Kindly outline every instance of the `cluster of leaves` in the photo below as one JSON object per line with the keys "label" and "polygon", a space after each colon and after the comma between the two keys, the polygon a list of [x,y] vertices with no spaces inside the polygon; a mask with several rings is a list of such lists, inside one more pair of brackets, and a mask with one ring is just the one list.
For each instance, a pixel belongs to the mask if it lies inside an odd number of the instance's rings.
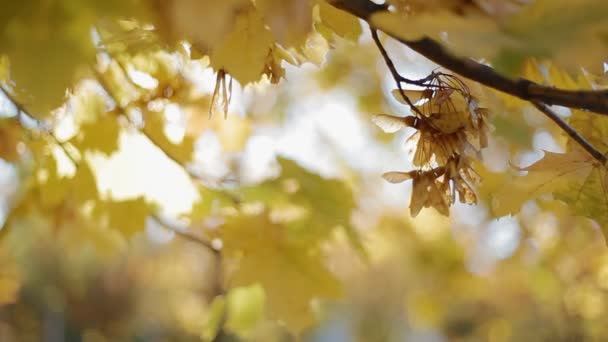
{"label": "cluster of leaves", "polygon": [[388,172],[382,176],[391,183],[398,183],[412,179],[413,185],[410,206],[412,216],[416,217],[422,208],[433,207],[445,216],[449,215],[449,206],[459,199],[461,203],[473,204],[478,203],[474,188],[480,180],[472,167],[470,160],[479,156],[481,150],[487,146],[487,109],[479,107],[478,101],[470,92],[469,88],[457,77],[441,73],[432,73],[423,84],[427,87],[422,90],[412,90],[394,89],[393,94],[398,101],[406,105],[412,105],[413,116],[401,117],[383,114],[375,116],[372,120],[387,133],[393,133],[407,127],[413,128],[417,131],[406,140],[415,144],[415,149],[412,164],[419,169],[407,172]]}

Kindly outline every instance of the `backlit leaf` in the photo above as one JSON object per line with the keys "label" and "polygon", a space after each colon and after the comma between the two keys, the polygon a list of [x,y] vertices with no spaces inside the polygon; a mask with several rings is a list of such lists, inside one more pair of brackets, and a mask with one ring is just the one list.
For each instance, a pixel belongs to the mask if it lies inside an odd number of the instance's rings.
{"label": "backlit leaf", "polygon": [[371,120],[386,133],[394,133],[398,131],[407,127],[408,126],[404,117],[400,117],[389,115],[383,114],[379,114],[373,116]]}
{"label": "backlit leaf", "polygon": [[258,81],[263,72],[267,57],[273,44],[272,34],[266,28],[260,15],[253,7],[238,14],[233,28],[212,51],[210,56],[211,62],[211,66],[216,70],[224,69],[234,78],[244,85]]}
{"label": "backlit leaf", "polygon": [[153,206],[142,197],[138,197],[138,198],[126,200],[112,200],[104,202],[97,210],[97,214],[108,218],[109,227],[120,231],[128,237],[143,230],[145,226],[146,218],[154,213]]}
{"label": "backlit leaf", "polygon": [[163,116],[159,113],[152,112],[148,112],[145,118],[145,124],[143,131],[152,141],[156,145],[173,159],[182,164],[189,162],[191,160],[194,147],[194,139],[189,136],[184,136],[182,141],[178,144],[176,144],[170,141],[165,134],[165,124]]}
{"label": "backlit leaf", "polygon": [[308,34],[312,28],[312,7],[311,0],[294,0],[290,1],[278,0],[256,0],[256,6],[262,14],[264,21],[270,29],[277,42],[287,47],[298,46],[304,43]]}
{"label": "backlit leaf", "polygon": [[314,248],[293,243],[285,226],[271,222],[265,214],[253,217],[239,216],[230,219],[218,230],[217,236],[223,240],[225,257],[239,265],[227,276],[230,286],[247,286],[259,283],[263,288],[266,295],[268,315],[272,318],[284,321],[291,330],[299,331],[313,323],[315,319],[311,306],[311,301],[316,298],[322,299],[335,298],[340,294],[340,284],[324,265],[321,257]]}
{"label": "backlit leaf", "polygon": [[114,153],[118,148],[118,141],[120,133],[120,126],[116,117],[108,114],[93,122],[86,123],[81,126],[77,136],[71,142],[79,149],[83,151],[87,150],[103,152],[108,155]]}
{"label": "backlit leaf", "polygon": [[322,23],[328,27],[339,36],[354,41],[358,39],[362,32],[361,26],[357,18],[343,11],[339,10],[328,4],[324,1],[320,1],[319,6],[319,15]]}

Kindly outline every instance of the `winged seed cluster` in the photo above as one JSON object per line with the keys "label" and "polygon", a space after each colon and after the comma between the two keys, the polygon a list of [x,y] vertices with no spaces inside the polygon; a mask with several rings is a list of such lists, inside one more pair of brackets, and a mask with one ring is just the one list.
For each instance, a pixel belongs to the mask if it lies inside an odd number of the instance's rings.
{"label": "winged seed cluster", "polygon": [[402,117],[383,114],[375,115],[371,120],[385,132],[393,133],[407,127],[417,130],[405,141],[416,145],[412,163],[417,169],[408,172],[396,171],[384,173],[383,178],[392,183],[399,183],[411,179],[413,183],[412,195],[410,205],[411,215],[415,217],[422,208],[433,207],[444,215],[449,215],[449,206],[455,202],[457,198],[463,203],[472,204],[478,201],[473,187],[481,180],[471,165],[471,157],[479,158],[480,150],[487,146],[488,125],[487,121],[488,109],[478,107],[478,101],[471,94],[467,85],[454,76],[442,73],[434,73],[429,76],[423,90],[410,90],[396,89],[392,93],[399,102],[411,106],[413,115]]}

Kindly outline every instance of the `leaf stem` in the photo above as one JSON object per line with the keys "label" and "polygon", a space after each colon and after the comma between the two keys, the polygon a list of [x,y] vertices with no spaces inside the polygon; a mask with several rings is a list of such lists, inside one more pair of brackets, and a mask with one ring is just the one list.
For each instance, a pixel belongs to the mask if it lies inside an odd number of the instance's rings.
{"label": "leaf stem", "polygon": [[608,159],[605,154],[604,154],[596,148],[582,136],[571,126],[561,118],[553,111],[546,104],[539,101],[530,101],[534,106],[546,116],[554,122],[572,139],[577,143],[585,150],[595,159],[604,165],[607,163]]}

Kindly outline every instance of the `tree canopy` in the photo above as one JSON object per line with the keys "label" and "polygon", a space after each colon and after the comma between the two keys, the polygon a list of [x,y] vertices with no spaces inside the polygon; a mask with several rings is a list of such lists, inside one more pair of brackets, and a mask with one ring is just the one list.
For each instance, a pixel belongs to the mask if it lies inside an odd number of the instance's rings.
{"label": "tree canopy", "polygon": [[607,0],[174,0],[2,0],[0,18],[0,341],[112,341],[116,340],[303,341],[539,341],[606,340],[608,311],[608,172],[608,4]]}

